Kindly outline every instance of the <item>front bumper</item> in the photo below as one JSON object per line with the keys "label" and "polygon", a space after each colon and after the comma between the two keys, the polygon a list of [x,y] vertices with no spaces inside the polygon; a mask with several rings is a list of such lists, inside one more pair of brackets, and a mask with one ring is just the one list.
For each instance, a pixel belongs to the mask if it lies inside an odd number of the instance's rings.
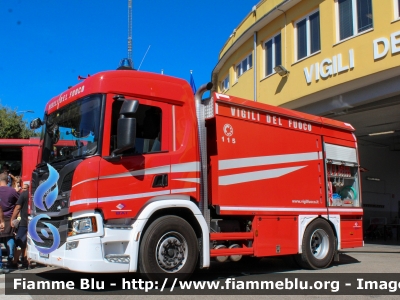
{"label": "front bumper", "polygon": [[[101,273],[136,272],[137,268],[137,256],[139,243],[135,238],[138,234],[135,229],[140,221],[137,221],[130,226],[113,226],[103,228],[100,236],[93,236],[94,234],[83,234],[72,237],[68,237],[66,243],[46,257],[43,257],[36,248],[30,236],[28,234],[28,240],[27,257],[31,260],[41,264],[50,265],[74,271],[92,273]],[[70,242],[76,242],[80,242],[75,249],[67,250],[66,245]],[[116,257],[123,257],[123,260],[114,259]]]}

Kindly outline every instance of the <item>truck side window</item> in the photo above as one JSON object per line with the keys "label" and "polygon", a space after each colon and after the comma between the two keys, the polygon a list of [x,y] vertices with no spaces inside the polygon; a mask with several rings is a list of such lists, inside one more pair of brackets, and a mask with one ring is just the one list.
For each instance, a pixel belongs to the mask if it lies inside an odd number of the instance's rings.
{"label": "truck side window", "polygon": [[[161,136],[162,130],[161,126],[162,122],[162,111],[159,107],[140,104],[138,109],[134,116],[136,119],[136,143],[135,148],[127,152],[127,154],[142,154],[161,151]],[[116,139],[117,137],[117,124],[119,116],[119,112],[122,105],[122,101],[116,101],[113,103],[112,114],[111,135],[110,144],[110,152],[116,149],[117,143]]]}

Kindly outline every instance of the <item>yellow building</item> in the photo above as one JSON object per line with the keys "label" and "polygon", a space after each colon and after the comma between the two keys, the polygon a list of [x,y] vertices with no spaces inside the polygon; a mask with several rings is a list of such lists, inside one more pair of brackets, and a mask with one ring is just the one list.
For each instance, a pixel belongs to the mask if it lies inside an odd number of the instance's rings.
{"label": "yellow building", "polygon": [[400,0],[262,0],[253,7],[251,11],[233,31],[220,51],[218,62],[213,71],[212,78],[215,90],[219,92],[340,120],[351,123],[356,129],[355,133],[359,142],[359,153],[362,166],[368,170],[362,177],[364,207],[366,211],[370,210],[370,217],[385,217],[387,223],[391,223],[395,217],[400,217],[400,155],[400,40]]}

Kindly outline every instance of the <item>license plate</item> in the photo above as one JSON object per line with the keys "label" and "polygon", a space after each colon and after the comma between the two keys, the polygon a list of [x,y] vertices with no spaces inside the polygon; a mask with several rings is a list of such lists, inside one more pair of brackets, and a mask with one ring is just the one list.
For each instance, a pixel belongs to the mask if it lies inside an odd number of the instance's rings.
{"label": "license plate", "polygon": [[49,258],[49,254],[39,253],[39,256],[43,258]]}

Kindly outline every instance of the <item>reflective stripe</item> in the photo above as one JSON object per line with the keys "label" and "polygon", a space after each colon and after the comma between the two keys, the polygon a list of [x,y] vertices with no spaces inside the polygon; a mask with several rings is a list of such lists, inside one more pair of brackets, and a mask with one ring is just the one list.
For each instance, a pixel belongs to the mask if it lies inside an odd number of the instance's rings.
{"label": "reflective stripe", "polygon": [[98,199],[98,202],[101,203],[107,202],[124,200],[131,199],[143,198],[148,197],[164,195],[170,194],[170,190],[166,190],[164,191],[160,191],[144,193],[135,194],[123,195],[117,196],[103,197]]}
{"label": "reflective stripe", "polygon": [[219,211],[269,211],[273,212],[286,211],[291,211],[310,212],[327,212],[327,208],[301,208],[273,207],[247,207],[227,206],[221,206]]}
{"label": "reflective stripe", "polygon": [[125,200],[132,199],[134,199],[150,197],[166,195],[172,194],[183,193],[196,192],[196,188],[186,188],[184,189],[167,190],[152,192],[142,193],[125,195],[115,196],[105,197],[99,198],[98,202],[100,203]]}
{"label": "reflective stripe", "polygon": [[363,209],[359,208],[340,208],[334,209],[330,208],[296,208],[290,207],[291,208],[285,207],[251,207],[229,206],[220,206],[220,211],[265,211],[278,212],[280,211],[285,212],[289,211],[310,212],[324,212],[326,213],[328,209],[329,209],[329,212],[333,212],[337,213],[344,212],[363,212]]}
{"label": "reflective stripe", "polygon": [[319,160],[318,152],[311,152],[307,153],[302,153],[292,154],[278,155],[257,157],[243,158],[239,159],[219,160],[219,170],[224,170],[238,168],[250,167],[255,166],[277,164],[285,163],[302,162],[306,161]]}
{"label": "reflective stripe", "polygon": [[[146,198],[147,197],[159,196],[172,194],[187,193],[196,192],[197,188],[187,188],[185,189],[168,190],[162,191],[153,192],[134,194],[124,195],[99,198],[99,203],[100,203],[125,200],[130,199]],[[71,202],[70,206],[78,205],[83,204],[96,203],[98,199],[94,198],[89,199],[77,200]]]}
{"label": "reflective stripe", "polygon": [[170,173],[170,166],[166,165],[168,166],[163,166],[152,168],[138,170],[115,174],[104,176],[102,176],[98,179],[122,178],[121,177],[141,176],[146,175],[157,174],[166,173]]}
{"label": "reflective stripe", "polygon": [[[73,187],[83,183],[93,181],[99,179],[122,178],[124,177],[139,176],[165,173],[169,174],[171,173],[194,172],[200,172],[200,164],[197,160],[197,162],[192,162],[177,164],[163,166],[121,173],[92,178],[81,181],[73,185]],[[71,202],[70,206],[100,202],[99,203],[124,200],[131,199],[144,198],[149,197],[173,194],[178,193],[183,193],[196,192],[196,188],[186,188],[184,189],[167,190],[143,193],[136,194],[122,195],[106,197],[99,198],[98,201],[96,198],[88,199],[76,200]],[[200,183],[200,178],[180,178],[175,180],[196,183]]]}
{"label": "reflective stripe", "polygon": [[200,181],[200,178],[180,178],[178,179],[171,179],[173,180],[180,181],[189,182],[198,183],[199,185]]}
{"label": "reflective stripe", "polygon": [[171,193],[174,194],[181,193],[196,192],[196,188],[188,188],[184,189],[177,189],[171,190]]}
{"label": "reflective stripe", "polygon": [[307,166],[300,166],[298,167],[293,167],[276,169],[261,171],[242,173],[232,175],[222,176],[219,177],[219,185],[230,185],[234,184],[254,181],[267,179],[276,178],[298,170],[303,168]]}
{"label": "reflective stripe", "polygon": [[[169,173],[192,172],[200,172],[200,164],[197,160],[197,162],[192,162],[177,164],[162,166],[151,168],[144,169],[133,171],[102,176],[98,179],[105,179],[116,178],[136,176],[140,176],[156,174]],[[93,179],[88,179],[81,182],[75,184],[75,186],[84,182],[92,180],[96,180],[98,178],[91,178]]]}
{"label": "reflective stripe", "polygon": [[198,162],[191,162],[187,163],[175,164],[171,165],[171,173],[188,172],[199,172],[200,170],[200,162],[196,161]]}
{"label": "reflective stripe", "polygon": [[88,198],[90,199],[76,200],[70,202],[70,206],[80,205],[82,204],[86,204],[97,203],[97,199],[95,198]]}
{"label": "reflective stripe", "polygon": [[72,187],[74,187],[83,183],[92,181],[97,180],[98,180],[98,177],[94,177],[96,178],[92,178],[81,181],[73,185]]}
{"label": "reflective stripe", "polygon": [[173,105],[172,108],[172,135],[173,147],[173,151],[176,151],[176,132],[175,109],[175,105]]}

